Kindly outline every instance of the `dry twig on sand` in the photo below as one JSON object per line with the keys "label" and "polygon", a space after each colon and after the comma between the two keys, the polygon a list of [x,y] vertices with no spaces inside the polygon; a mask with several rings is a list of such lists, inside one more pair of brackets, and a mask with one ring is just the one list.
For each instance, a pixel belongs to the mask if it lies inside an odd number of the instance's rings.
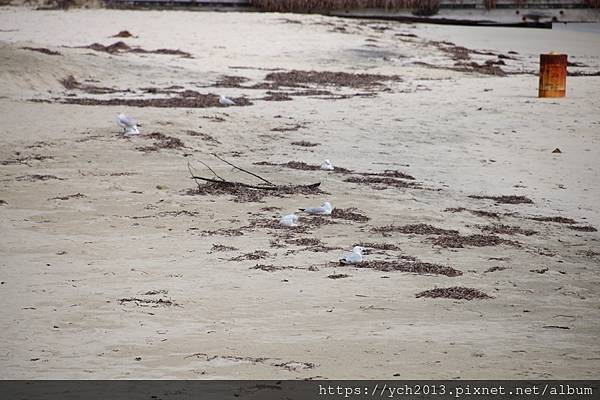
{"label": "dry twig on sand", "polygon": [[[188,170],[192,178],[196,183],[198,190],[197,194],[231,194],[236,196],[236,201],[259,201],[265,196],[281,196],[287,194],[318,194],[323,192],[319,189],[321,182],[305,185],[277,185],[257,174],[240,167],[224,159],[218,155],[213,153],[212,155],[221,161],[240,171],[259,179],[265,183],[252,184],[236,181],[227,180],[217,174],[209,165],[202,161],[199,161],[210,170],[214,176],[213,178],[195,175],[189,162],[188,165]],[[205,184],[198,182],[204,180]]]}

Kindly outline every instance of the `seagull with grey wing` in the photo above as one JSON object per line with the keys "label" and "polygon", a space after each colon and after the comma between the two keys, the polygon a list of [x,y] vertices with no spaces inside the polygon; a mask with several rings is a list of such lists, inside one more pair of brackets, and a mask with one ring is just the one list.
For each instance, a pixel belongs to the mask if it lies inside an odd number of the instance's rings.
{"label": "seagull with grey wing", "polygon": [[219,95],[219,102],[221,105],[228,106],[235,105],[236,103],[232,100],[222,95]]}
{"label": "seagull with grey wing", "polygon": [[351,252],[348,254],[343,258],[339,260],[340,264],[344,265],[357,264],[362,262],[363,260],[363,254],[364,248],[360,246],[354,246]]}
{"label": "seagull with grey wing", "polygon": [[330,203],[328,202],[324,202],[321,206],[317,207],[301,208],[300,211],[302,211],[308,214],[315,215],[329,215],[331,214],[333,209]]}
{"label": "seagull with grey wing", "polygon": [[324,170],[331,171],[335,169],[332,163],[329,159],[326,159],[320,167],[321,170]]}
{"label": "seagull with grey wing", "polygon": [[139,134],[138,126],[136,121],[128,117],[124,114],[120,113],[117,118],[117,122],[118,126],[122,128],[125,135],[134,135]]}

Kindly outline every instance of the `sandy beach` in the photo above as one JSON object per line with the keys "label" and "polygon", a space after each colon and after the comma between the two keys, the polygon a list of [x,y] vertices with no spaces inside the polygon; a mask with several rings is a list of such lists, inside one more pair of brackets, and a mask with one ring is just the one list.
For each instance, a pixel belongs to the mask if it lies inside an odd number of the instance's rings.
{"label": "sandy beach", "polygon": [[[0,293],[2,300],[0,347],[0,378],[5,379],[552,379],[597,378],[600,367],[600,210],[598,206],[600,157],[600,33],[587,31],[418,25],[289,14],[106,10],[37,11],[24,7],[0,7]],[[551,51],[568,53],[570,63],[566,98],[538,99],[538,54]],[[260,186],[263,182],[217,159],[212,153],[277,185],[321,184],[317,189],[295,191],[225,190],[191,179],[188,165],[201,177],[218,179],[203,163],[224,179]],[[140,122],[141,136],[124,137],[115,121],[121,111]],[[367,248],[364,265],[342,266],[337,262],[357,243]],[[335,209],[331,216],[310,217],[297,210],[329,201]],[[280,216],[296,211],[300,219],[297,229],[278,226]],[[232,98],[238,104],[227,108],[218,103],[219,93]],[[331,159],[336,171],[318,170],[324,159]],[[112,37],[127,29],[133,37]]]}

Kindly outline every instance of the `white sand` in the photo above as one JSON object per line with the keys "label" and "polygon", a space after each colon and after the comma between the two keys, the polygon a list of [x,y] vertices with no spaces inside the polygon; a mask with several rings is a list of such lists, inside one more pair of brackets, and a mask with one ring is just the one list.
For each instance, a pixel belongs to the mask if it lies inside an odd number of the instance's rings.
{"label": "white sand", "polygon": [[[362,23],[314,16],[222,13],[95,10],[35,11],[24,8],[0,8],[0,161],[39,154],[54,158],[1,164],[0,219],[0,290],[3,306],[0,345],[0,377],[4,379],[61,378],[391,378],[398,373],[400,378],[595,378],[600,367],[599,233],[573,231],[564,224],[527,220],[521,216],[568,216],[583,225],[600,226],[598,177],[600,144],[600,77],[570,77],[565,99],[538,99],[535,75],[495,77],[418,66],[414,60],[447,67],[454,61],[425,42],[445,39],[477,50],[518,51],[517,60],[507,60],[506,71],[535,69],[539,53],[549,50],[565,51],[593,71],[600,70],[599,36],[591,33],[385,24],[391,29],[381,32]],[[28,101],[68,97],[58,80],[72,74],[78,81],[136,91],[96,97],[140,97],[140,88],[179,85],[192,90],[259,99],[264,90],[209,87],[222,75],[239,75],[260,83],[267,72],[257,67],[398,74],[405,78],[373,98],[356,97],[336,101],[307,97],[281,102],[256,101],[248,107],[182,109],[63,105]],[[265,203],[234,203],[229,197],[187,196],[182,191],[194,187],[185,167],[188,159],[201,171],[200,159],[211,163],[221,175],[246,179],[207,154],[215,152],[276,182],[320,182],[329,195],[267,198]],[[325,226],[295,237],[318,237],[338,251],[285,253],[303,246],[269,247],[274,234],[267,229],[245,230],[243,236],[201,236],[200,231],[247,226],[249,218],[278,216],[328,200],[336,207],[358,207],[372,219],[366,223],[349,222]],[[516,214],[497,222],[538,231],[537,235],[500,236],[522,244],[450,249],[432,245],[432,237],[394,233],[389,238],[369,232],[372,226],[424,223],[473,235],[492,220],[467,213],[443,212],[449,206]],[[392,243],[423,261],[449,265],[465,273],[455,278],[329,266],[359,241]],[[398,189],[377,190],[344,182],[344,175],[251,165],[256,161],[284,162],[295,160],[319,165],[327,157],[336,165],[359,171],[404,170],[432,190]],[[148,138],[119,139],[115,118],[121,110],[141,123],[141,133],[159,132],[182,139],[187,149],[142,153],[135,148],[152,144]],[[115,42],[110,36],[125,28],[140,37],[121,40],[148,49],[180,49],[192,53],[193,59],[164,55],[110,54],[62,47]],[[469,301],[415,298],[417,291],[450,286],[474,287],[495,298]],[[466,197],[473,194],[526,195],[535,204],[505,205]],[[182,307],[142,307],[118,301],[127,297],[171,299]],[[270,254],[263,260],[228,261],[233,257],[265,248]],[[64,179],[30,183],[15,178],[43,173]],[[302,268],[271,272],[249,269],[258,263]],[[185,133],[188,129],[209,134],[221,143],[213,145]],[[45,47],[63,53],[60,57],[24,50],[22,46]],[[365,259],[391,259],[400,253],[374,251]],[[304,122],[298,131],[271,133],[270,129]],[[211,253],[212,244],[234,246],[237,250]],[[300,139],[322,144],[307,148],[289,145]],[[58,201],[51,198],[78,193],[86,197]],[[352,275],[344,279],[327,279],[334,272]],[[417,33],[418,39],[398,37],[396,33]],[[493,266],[508,267],[502,271],[483,273]],[[150,290],[169,291],[150,296],[141,295]],[[337,25],[350,33],[329,32]],[[192,216],[160,213],[190,211]],[[222,116],[226,122],[212,122],[211,116]],[[548,267],[544,275],[529,271]],[[263,211],[269,205],[282,210]],[[79,97],[94,97],[74,90]],[[344,88],[341,93],[362,92]]]}

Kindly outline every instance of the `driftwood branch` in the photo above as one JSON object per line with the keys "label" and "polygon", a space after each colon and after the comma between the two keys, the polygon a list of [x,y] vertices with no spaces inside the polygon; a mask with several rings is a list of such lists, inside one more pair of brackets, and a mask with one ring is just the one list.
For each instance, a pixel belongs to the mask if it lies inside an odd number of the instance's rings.
{"label": "driftwood branch", "polygon": [[225,179],[224,179],[217,174],[210,166],[203,162],[204,161],[199,160],[202,164],[208,168],[213,174],[214,176],[222,181],[225,181]]}
{"label": "driftwood branch", "polygon": [[236,169],[253,176],[272,186],[276,186],[276,185],[255,173],[248,171],[242,168],[237,166],[226,160],[225,160],[216,154],[212,153],[213,156],[231,166]]}
{"label": "driftwood branch", "polygon": [[312,190],[316,189],[320,186],[321,182],[305,185],[295,185],[291,184],[281,185],[276,185],[263,178],[258,175],[237,166],[223,159],[215,154],[211,154],[220,160],[237,169],[260,179],[267,184],[250,184],[242,182],[232,181],[227,180],[217,174],[209,165],[202,161],[199,161],[210,170],[214,176],[214,178],[212,178],[195,175],[191,165],[189,161],[187,166],[191,177],[195,182],[200,192],[205,188],[201,186],[200,181],[208,182],[213,184],[231,188],[235,191],[236,188],[243,188],[262,191],[267,191],[285,193],[291,193],[305,189]]}
{"label": "driftwood branch", "polygon": [[197,179],[198,178],[194,178],[194,174],[191,167],[189,160],[187,164],[188,170],[190,174],[194,180],[198,188],[199,190],[200,188],[200,184]]}
{"label": "driftwood branch", "polygon": [[300,188],[304,187],[309,188],[316,188],[320,186],[320,182],[315,183],[306,185],[281,185],[279,186],[275,185],[271,186],[261,185],[252,185],[240,182],[220,180],[191,175],[191,178],[195,180],[202,180],[208,182],[226,185],[235,186],[239,186],[251,189],[261,190],[274,191],[280,190],[286,188]]}

